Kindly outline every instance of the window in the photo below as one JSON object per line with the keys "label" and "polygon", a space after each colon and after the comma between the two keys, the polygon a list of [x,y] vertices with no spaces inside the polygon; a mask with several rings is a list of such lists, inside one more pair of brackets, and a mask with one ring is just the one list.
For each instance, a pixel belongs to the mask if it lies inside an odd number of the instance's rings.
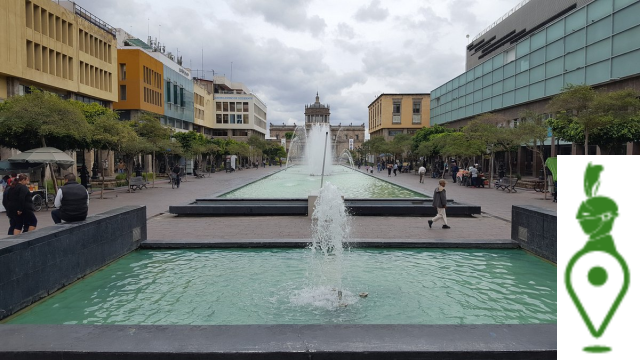
{"label": "window", "polygon": [[235,108],[235,102],[231,102],[230,104],[229,102],[230,112],[234,112],[236,111]]}
{"label": "window", "polygon": [[413,114],[420,114],[421,106],[421,100],[419,99],[414,99],[413,102]]}
{"label": "window", "polygon": [[212,132],[212,136],[226,136],[228,135],[227,130],[213,130]]}
{"label": "window", "polygon": [[249,112],[249,107],[248,102],[243,102],[243,112]]}
{"label": "window", "polygon": [[401,104],[401,100],[399,99],[394,99],[393,102],[393,114],[400,114]]}
{"label": "window", "polygon": [[227,114],[223,114],[223,124],[228,124],[229,122],[229,115]]}
{"label": "window", "polygon": [[229,110],[229,103],[227,102],[223,102],[223,110],[224,112],[228,112]]}
{"label": "window", "polygon": [[237,123],[238,124],[242,124],[243,122],[243,116],[242,114],[238,114],[236,115]]}
{"label": "window", "polygon": [[178,88],[177,84],[174,84],[173,87],[173,103],[177,105],[178,103]]}
{"label": "window", "polygon": [[355,135],[355,139],[358,140],[359,140],[359,135]]}
{"label": "window", "polygon": [[171,83],[172,82],[168,81],[166,83],[166,102],[169,103],[171,102]]}
{"label": "window", "polygon": [[403,132],[403,130],[389,130],[389,136],[396,136],[396,135],[404,133]]}
{"label": "window", "polygon": [[222,124],[222,114],[216,114],[216,123],[221,124]]}
{"label": "window", "polygon": [[120,99],[121,101],[125,101],[127,100],[126,85],[120,85]]}
{"label": "window", "polygon": [[180,89],[180,106],[185,107],[185,102],[186,104],[184,93],[184,89],[182,86]]}
{"label": "window", "polygon": [[222,103],[220,102],[216,102],[216,111],[222,111]]}
{"label": "window", "polygon": [[515,46],[514,48],[510,49],[505,52],[504,60],[504,64],[506,64],[515,60],[516,52]]}
{"label": "window", "polygon": [[120,80],[126,80],[126,64],[120,64]]}

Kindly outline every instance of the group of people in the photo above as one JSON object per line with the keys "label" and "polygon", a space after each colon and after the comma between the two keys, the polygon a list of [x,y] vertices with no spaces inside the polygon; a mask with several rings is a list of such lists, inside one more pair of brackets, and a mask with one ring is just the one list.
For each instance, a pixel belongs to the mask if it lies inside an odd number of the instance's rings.
{"label": "group of people", "polygon": [[[33,201],[33,196],[27,185],[29,181],[28,175],[24,174],[11,173],[10,176],[6,176],[2,179],[3,193],[2,204],[6,210],[6,214],[9,218],[9,226],[8,235],[17,235],[24,232],[35,231],[38,221],[35,215],[35,209]],[[71,173],[64,176],[65,185],[59,188],[54,201],[54,205],[56,208],[50,213],[55,224],[59,224],[63,221],[68,222],[84,221],[88,215],[89,195],[86,188],[76,182],[76,176]]]}

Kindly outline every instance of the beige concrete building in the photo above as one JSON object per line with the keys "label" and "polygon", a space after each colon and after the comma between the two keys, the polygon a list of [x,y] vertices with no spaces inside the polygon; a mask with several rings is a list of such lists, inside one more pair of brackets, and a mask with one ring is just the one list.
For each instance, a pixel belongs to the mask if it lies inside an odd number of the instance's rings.
{"label": "beige concrete building", "polygon": [[194,131],[196,131],[204,134],[207,129],[211,130],[214,126],[214,107],[213,94],[208,90],[206,86],[194,80]]}
{"label": "beige concrete building", "polygon": [[[0,5],[0,75],[0,102],[12,96],[27,94],[32,87],[56,93],[66,99],[73,99],[89,103],[96,102],[111,109],[113,101],[117,101],[117,80],[116,76],[117,60],[115,30],[106,23],[71,1],[33,0],[1,0]],[[0,159],[8,158],[15,154],[16,150],[0,148]],[[87,166],[91,167],[94,160],[93,155],[87,154]],[[82,161],[82,152],[78,152],[78,162]],[[105,172],[109,174],[112,170],[112,166]]]}
{"label": "beige concrete building", "polygon": [[374,100],[369,106],[369,132],[371,137],[382,136],[387,140],[392,140],[395,135],[404,133],[411,135],[423,127],[429,127],[430,111],[430,93],[406,94],[385,94],[383,93]]}
{"label": "beige concrete building", "polygon": [[[365,129],[364,124],[357,125],[340,123],[337,125],[330,125],[331,137],[331,143],[335,155],[339,156],[345,149],[356,150],[363,144],[365,135]],[[305,105],[305,124],[307,131],[315,124],[330,124],[330,106],[320,102],[319,96],[317,93],[315,102],[311,104]],[[270,135],[273,140],[278,142],[284,147],[287,152],[290,150],[291,143],[291,139],[287,139],[286,133],[294,133],[296,125],[275,125],[270,122]],[[304,147],[304,144],[299,145]]]}

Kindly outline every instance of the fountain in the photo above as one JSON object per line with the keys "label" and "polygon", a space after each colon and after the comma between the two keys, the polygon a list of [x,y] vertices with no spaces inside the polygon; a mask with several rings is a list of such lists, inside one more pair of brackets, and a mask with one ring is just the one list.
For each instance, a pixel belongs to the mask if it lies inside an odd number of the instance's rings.
{"label": "fountain", "polygon": [[355,167],[353,159],[349,150],[348,149],[344,149],[338,159],[338,164],[340,164],[343,159],[349,160],[348,161],[349,165],[353,171],[354,169],[355,171]]}

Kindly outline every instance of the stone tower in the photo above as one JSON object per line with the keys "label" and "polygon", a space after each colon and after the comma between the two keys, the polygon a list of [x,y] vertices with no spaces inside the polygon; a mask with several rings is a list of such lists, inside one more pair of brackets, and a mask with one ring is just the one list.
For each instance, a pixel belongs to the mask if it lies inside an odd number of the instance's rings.
{"label": "stone tower", "polygon": [[309,105],[305,105],[305,125],[308,125],[317,123],[321,123],[330,124],[330,109],[329,105],[321,104],[318,93],[317,92],[315,103]]}

